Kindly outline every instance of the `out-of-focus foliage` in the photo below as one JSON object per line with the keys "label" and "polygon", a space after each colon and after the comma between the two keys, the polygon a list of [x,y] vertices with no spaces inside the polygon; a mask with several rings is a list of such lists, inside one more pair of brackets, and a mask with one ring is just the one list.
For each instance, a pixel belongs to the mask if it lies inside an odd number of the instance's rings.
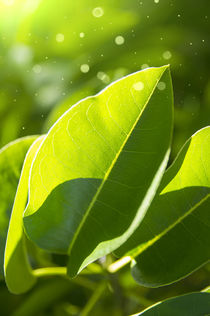
{"label": "out-of-focus foliage", "polygon": [[[72,105],[84,97],[98,92],[109,83],[127,74],[149,66],[160,66],[167,63],[171,63],[175,100],[175,121],[174,142],[172,150],[172,158],[187,138],[200,128],[209,124],[210,110],[210,41],[209,33],[210,25],[210,2],[206,0],[194,3],[188,0],[103,0],[99,1],[91,0],[70,1],[64,0],[0,0],[0,148],[18,137],[47,131],[60,115]],[[3,280],[0,284],[0,293],[1,315],[30,315],[34,310],[34,315],[77,315],[84,306],[88,309],[95,292],[103,290],[103,300],[99,301],[91,311],[91,315],[126,315],[136,312],[162,299],[195,290],[200,290],[209,284],[209,266],[205,266],[185,280],[156,290],[143,288],[135,284],[126,268],[110,279],[110,288],[102,288],[99,275],[86,279],[79,277],[78,281],[69,282],[55,279],[44,282],[40,280],[35,288],[27,294],[17,297],[7,292]],[[29,244],[30,251],[35,257],[38,250]],[[42,254],[44,263],[48,258],[48,254]],[[60,260],[65,263],[65,258],[59,259],[55,256],[54,261]]]}
{"label": "out-of-focus foliage", "polygon": [[1,145],[19,136],[32,133],[36,133],[42,130],[44,120],[53,107],[70,96],[70,102],[63,106],[59,113],[68,108],[72,103],[71,99],[73,94],[84,89],[87,95],[95,93],[111,81],[125,74],[136,71],[149,65],[158,66],[167,63],[171,63],[175,93],[175,129],[176,135],[174,147],[174,153],[191,134],[201,127],[207,125],[210,112],[210,82],[209,78],[210,58],[209,17],[210,3],[204,0],[189,7],[189,1],[185,0],[147,1],[132,0],[100,1],[100,8],[97,1],[80,0],[79,3],[73,1],[39,0],[0,0],[0,63],[1,71],[0,76],[1,86],[0,91]]}

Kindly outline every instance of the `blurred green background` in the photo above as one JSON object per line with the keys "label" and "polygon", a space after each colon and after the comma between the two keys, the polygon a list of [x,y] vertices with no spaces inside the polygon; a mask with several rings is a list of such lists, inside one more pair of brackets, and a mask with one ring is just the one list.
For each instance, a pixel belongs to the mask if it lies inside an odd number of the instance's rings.
{"label": "blurred green background", "polygon": [[[0,0],[0,148],[10,141],[22,136],[46,132],[59,117],[72,105],[84,97],[95,94],[113,81],[127,74],[152,66],[171,65],[175,103],[175,125],[171,161],[188,137],[199,129],[209,124],[210,112],[210,1],[204,0],[193,2],[189,0],[82,0],[75,1],[62,0]],[[12,315],[16,316],[33,315],[78,315],[87,303],[100,280],[96,278],[81,279],[81,284],[60,279],[41,280],[29,294],[18,296],[9,294],[2,280],[0,284],[0,315]],[[160,299],[194,290],[200,290],[209,283],[209,266],[205,266],[184,281],[159,289],[146,289],[135,284],[126,268],[110,281],[110,288],[105,289],[102,297],[91,311],[89,315],[126,315],[137,312]]]}

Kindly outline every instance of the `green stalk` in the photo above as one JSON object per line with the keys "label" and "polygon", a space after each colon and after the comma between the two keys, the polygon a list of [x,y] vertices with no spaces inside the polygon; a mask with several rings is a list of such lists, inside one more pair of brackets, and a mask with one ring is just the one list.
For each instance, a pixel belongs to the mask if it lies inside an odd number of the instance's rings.
{"label": "green stalk", "polygon": [[107,271],[110,273],[114,273],[116,272],[132,261],[132,258],[129,256],[125,256],[118,260],[108,266]]}
{"label": "green stalk", "polygon": [[85,316],[89,315],[89,314],[97,302],[100,298],[104,291],[107,285],[106,281],[102,281],[96,289],[85,306],[80,315],[81,316]]}

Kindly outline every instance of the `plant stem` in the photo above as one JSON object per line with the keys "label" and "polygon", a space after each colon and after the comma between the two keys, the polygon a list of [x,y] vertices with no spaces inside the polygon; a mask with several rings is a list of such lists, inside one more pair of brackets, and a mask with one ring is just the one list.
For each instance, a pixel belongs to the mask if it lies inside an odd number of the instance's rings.
{"label": "plant stem", "polygon": [[[33,272],[34,276],[39,277],[51,276],[55,276],[59,275],[62,276],[66,276],[67,274],[67,268],[65,267],[59,267],[53,266],[55,267],[49,267],[41,268],[33,270]],[[85,269],[79,274],[81,274],[85,275],[90,274],[99,274],[103,273],[103,270],[100,265],[93,263],[92,263]]]}
{"label": "plant stem", "polygon": [[124,297],[124,294],[120,284],[119,279],[118,273],[114,273],[116,274],[108,274],[108,277],[110,281],[110,285],[114,295],[114,300],[116,304],[117,307],[118,305],[118,309],[122,311],[121,312],[122,316],[124,315],[128,315],[125,313],[126,305],[126,297]]}
{"label": "plant stem", "polygon": [[106,287],[106,281],[102,281],[96,289],[85,306],[80,315],[81,316],[87,316],[93,308],[95,304],[96,304]]}
{"label": "plant stem", "polygon": [[67,272],[67,268],[65,267],[47,267],[45,268],[41,268],[33,270],[33,272],[34,276],[38,277],[39,279],[39,277],[52,276],[58,276],[56,275],[66,276]]}
{"label": "plant stem", "polygon": [[131,262],[132,258],[129,256],[125,256],[111,264],[111,265],[108,266],[107,271],[110,273],[114,273],[121,269],[122,268],[126,265]]}
{"label": "plant stem", "polygon": [[[67,271],[66,267],[49,267],[47,268],[42,268],[33,270],[33,274],[38,278],[52,276],[62,276],[66,278],[68,278]],[[95,289],[95,283],[86,278],[85,278],[80,275],[73,279],[71,279],[72,282],[79,285],[87,288],[93,290]]]}

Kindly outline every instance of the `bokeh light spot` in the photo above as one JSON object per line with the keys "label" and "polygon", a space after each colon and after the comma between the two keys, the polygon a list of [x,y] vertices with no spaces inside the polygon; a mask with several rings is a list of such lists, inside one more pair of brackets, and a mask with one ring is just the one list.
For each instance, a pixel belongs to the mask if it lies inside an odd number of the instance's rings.
{"label": "bokeh light spot", "polygon": [[121,45],[124,44],[125,40],[123,36],[120,35],[115,38],[115,42],[117,45]]}
{"label": "bokeh light spot", "polygon": [[163,90],[165,90],[166,86],[165,82],[161,82],[161,81],[157,84],[157,88],[162,91]]}
{"label": "bokeh light spot", "polygon": [[97,18],[99,18],[103,16],[104,15],[104,11],[102,7],[97,7],[92,10],[92,15]]}
{"label": "bokeh light spot", "polygon": [[80,69],[82,73],[86,73],[89,72],[90,68],[88,64],[82,64],[80,68]]}
{"label": "bokeh light spot", "polygon": [[59,42],[59,43],[64,41],[64,34],[60,33],[59,32],[56,36],[56,41]]}
{"label": "bokeh light spot", "polygon": [[171,52],[169,51],[165,51],[162,56],[163,56],[163,58],[167,60],[171,58],[172,56]]}
{"label": "bokeh light spot", "polygon": [[144,83],[140,81],[138,82],[137,82],[133,84],[133,88],[137,91],[140,91],[144,89]]}

